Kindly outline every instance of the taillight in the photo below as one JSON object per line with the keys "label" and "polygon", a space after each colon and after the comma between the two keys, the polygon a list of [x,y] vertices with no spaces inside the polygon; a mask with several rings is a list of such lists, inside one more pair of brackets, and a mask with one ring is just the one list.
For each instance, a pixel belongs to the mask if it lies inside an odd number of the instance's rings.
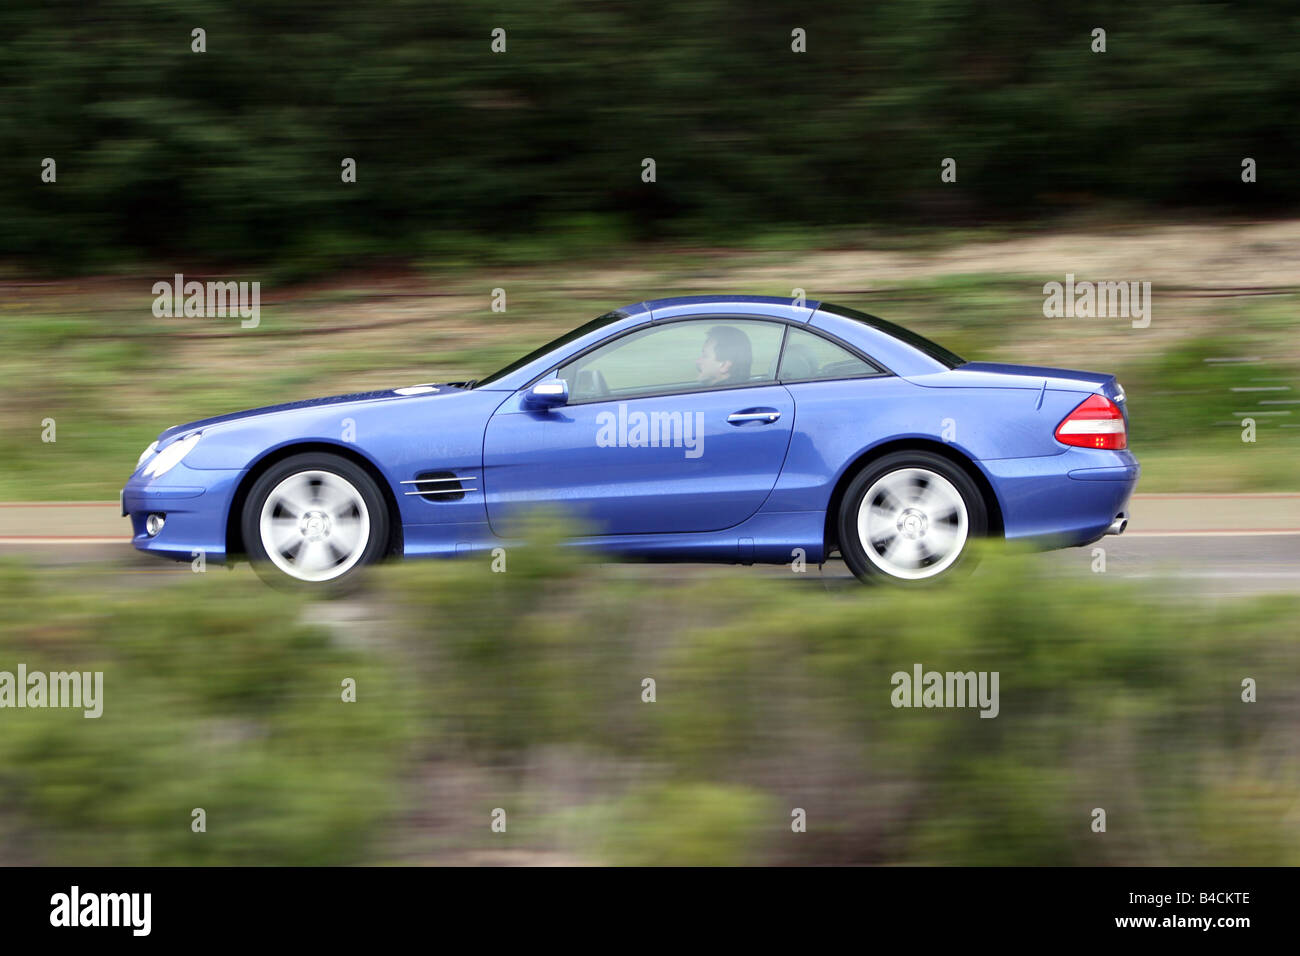
{"label": "taillight", "polygon": [[1127,447],[1126,429],[1122,411],[1116,404],[1101,394],[1093,394],[1076,407],[1058,426],[1055,432],[1056,440],[1068,445],[1089,448],[1119,450]]}

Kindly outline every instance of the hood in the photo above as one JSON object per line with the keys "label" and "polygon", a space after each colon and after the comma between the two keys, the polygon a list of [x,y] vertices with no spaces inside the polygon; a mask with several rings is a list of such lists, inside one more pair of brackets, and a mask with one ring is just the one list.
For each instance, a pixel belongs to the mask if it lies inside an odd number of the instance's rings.
{"label": "hood", "polygon": [[463,383],[452,384],[443,383],[439,384],[425,384],[373,391],[354,393],[295,401],[229,413],[170,427],[159,434],[158,443],[160,447],[175,437],[194,430],[243,419],[299,409],[332,405],[353,404],[364,404],[386,401],[397,401],[418,397],[455,394],[464,391]]}

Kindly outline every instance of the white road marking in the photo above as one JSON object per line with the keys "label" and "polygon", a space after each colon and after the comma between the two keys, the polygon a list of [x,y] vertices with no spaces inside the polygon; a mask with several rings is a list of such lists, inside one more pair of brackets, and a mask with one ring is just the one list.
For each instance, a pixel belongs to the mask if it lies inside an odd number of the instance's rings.
{"label": "white road marking", "polygon": [[1167,575],[1147,573],[1139,573],[1119,574],[1120,577],[1131,579],[1166,578],[1170,577],[1206,579],[1275,579],[1300,580],[1300,572],[1217,572],[1190,572]]}
{"label": "white road marking", "polygon": [[18,536],[0,536],[0,544],[22,544],[57,545],[130,543],[131,539],[126,536],[100,537],[72,537],[62,536],[56,537],[28,536],[20,535]]}
{"label": "white road marking", "polygon": [[[1285,529],[1281,530],[1178,530],[1156,531],[1126,531],[1118,537],[1126,538],[1143,537],[1213,536],[1220,537],[1242,537],[1300,535],[1300,529]],[[1104,536],[1101,540],[1107,540]]]}

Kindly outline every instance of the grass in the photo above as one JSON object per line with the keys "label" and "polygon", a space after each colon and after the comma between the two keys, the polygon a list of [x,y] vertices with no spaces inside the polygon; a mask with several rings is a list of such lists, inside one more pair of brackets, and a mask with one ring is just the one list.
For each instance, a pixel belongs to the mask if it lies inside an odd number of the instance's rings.
{"label": "grass", "polygon": [[[1289,491],[1298,488],[1289,462],[1300,448],[1289,405],[1258,405],[1292,392],[1233,392],[1250,387],[1296,388],[1300,354],[1292,335],[1294,298],[1159,298],[1151,328],[1135,330],[1123,319],[1045,319],[1041,284],[1056,275],[958,271],[917,276],[911,262],[941,262],[962,252],[964,235],[940,237],[923,252],[901,238],[881,252],[900,276],[845,274],[846,252],[828,238],[781,251],[757,248],[699,252],[664,249],[593,252],[558,269],[515,259],[509,267],[455,266],[441,260],[436,275],[380,275],[333,284],[264,289],[261,328],[241,331],[233,320],[154,318],[150,279],[109,279],[19,289],[0,304],[0,377],[8,386],[0,397],[0,500],[112,500],[142,448],[167,426],[211,415],[294,399],[422,382],[479,377],[561,332],[617,304],[656,295],[730,289],[789,296],[793,286],[876,313],[933,337],[968,358],[1114,370],[1129,391],[1133,448],[1145,464],[1141,491]],[[1256,443],[1242,443],[1236,421],[1249,411],[1258,411]],[[508,290],[506,314],[489,311],[494,287]],[[1236,365],[1207,362],[1208,358],[1256,355],[1258,362]],[[48,419],[55,420],[57,442],[42,442]]]}

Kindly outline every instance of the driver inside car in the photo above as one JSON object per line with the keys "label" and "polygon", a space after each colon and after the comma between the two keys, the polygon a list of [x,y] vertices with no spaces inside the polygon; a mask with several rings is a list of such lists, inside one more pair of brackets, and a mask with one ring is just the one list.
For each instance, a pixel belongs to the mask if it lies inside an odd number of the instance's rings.
{"label": "driver inside car", "polygon": [[696,360],[697,382],[705,387],[748,382],[750,376],[752,361],[752,347],[748,336],[744,331],[732,326],[715,326],[709,330],[700,355]]}

